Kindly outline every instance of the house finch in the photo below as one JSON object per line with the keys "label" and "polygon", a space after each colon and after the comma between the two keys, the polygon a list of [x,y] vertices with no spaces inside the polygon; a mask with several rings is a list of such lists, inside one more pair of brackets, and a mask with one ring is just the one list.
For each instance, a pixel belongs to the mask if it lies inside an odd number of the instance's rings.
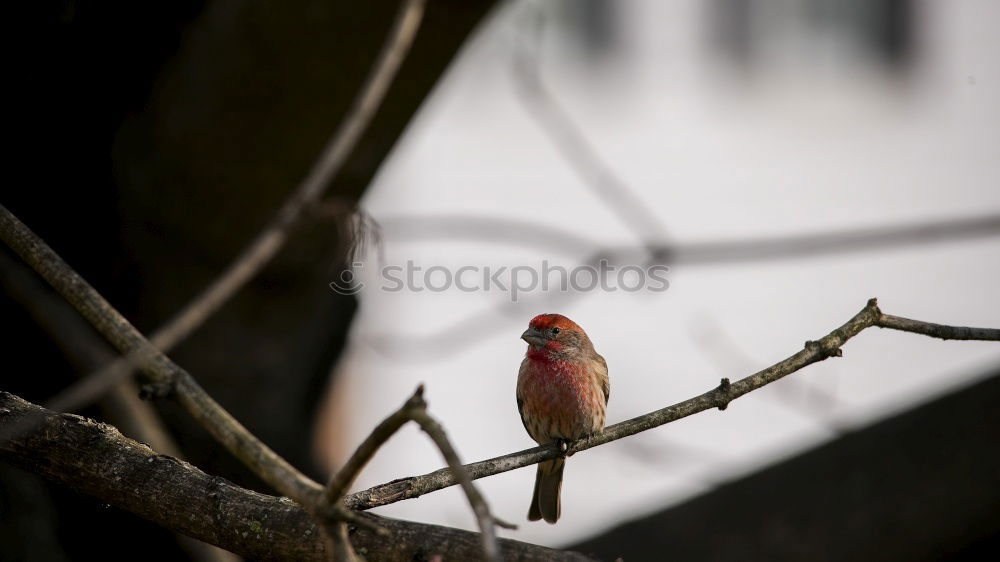
{"label": "house finch", "polygon": [[[521,336],[529,345],[519,371],[516,394],[518,407],[523,424],[529,435],[540,445],[558,441],[561,445],[604,430],[605,412],[610,390],[607,366],[603,357],[596,352],[588,336],[576,323],[559,314],[543,314],[532,319],[528,328]],[[534,521],[544,518],[548,523],[555,523],[560,515],[560,494],[565,458],[559,458],[538,463],[533,495],[527,519]]]}

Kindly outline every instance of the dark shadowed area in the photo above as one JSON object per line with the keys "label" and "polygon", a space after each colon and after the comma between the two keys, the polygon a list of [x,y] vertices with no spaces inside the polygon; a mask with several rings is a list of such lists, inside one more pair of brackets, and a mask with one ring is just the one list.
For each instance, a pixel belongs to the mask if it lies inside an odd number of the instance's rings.
{"label": "dark shadowed area", "polygon": [[[454,0],[349,2],[326,0],[38,0],[8,10],[7,179],[0,202],[0,322],[3,326],[0,425],[0,560],[183,560],[231,562],[239,557],[183,533],[251,557],[319,559],[354,544],[370,560],[461,560],[492,552],[523,560],[1000,560],[1000,319],[995,280],[1000,272],[999,56],[994,22],[1000,10],[986,2],[937,3],[915,0],[644,0]],[[558,524],[526,521],[534,462],[560,454],[552,443],[537,450],[519,422],[514,388],[525,343],[517,338],[530,318],[545,312],[571,315],[603,356],[608,431],[584,436],[567,465]],[[156,333],[213,281],[271,224],[289,236],[273,259],[167,355],[191,377],[133,376],[71,411],[101,423],[40,409],[73,384],[119,357],[110,335],[47,284],[11,238],[11,214],[29,227],[146,336]],[[291,218],[279,214],[357,103],[412,6],[422,14],[383,99],[320,197]],[[279,457],[223,439],[178,380],[199,386]],[[547,288],[547,271],[593,272],[599,263],[619,285]],[[863,336],[829,345],[851,313],[884,319],[873,298],[905,328],[869,321]],[[386,290],[385,265],[422,271]],[[303,477],[283,488],[263,465]],[[665,273],[659,290],[644,284],[655,267]],[[519,287],[514,272],[532,275],[531,287]],[[37,425],[6,423],[13,413]]]}
{"label": "dark shadowed area", "polygon": [[589,540],[573,545],[571,549],[607,560],[662,560],[665,552],[680,560],[982,560],[995,558],[1000,551],[1000,447],[1000,377],[993,371],[984,380],[940,399],[843,436],[820,447],[740,479],[719,485],[715,490],[671,508],[622,525]]}
{"label": "dark shadowed area", "polygon": [[[310,0],[286,2],[99,2],[69,0],[20,4],[8,18],[18,50],[11,53],[14,102],[7,107],[8,129],[17,140],[8,160],[12,180],[4,191],[3,204],[28,224],[146,334],[162,324],[224,268],[273,215],[311,165],[355,97],[389,31],[400,3],[393,1],[350,3]],[[283,253],[189,340],[172,353],[227,410],[289,461],[322,481],[309,450],[315,408],[357,305],[353,297],[333,294],[326,285],[342,268],[345,241],[337,221],[317,217],[298,228]],[[140,544],[146,558],[175,559],[182,555],[169,532],[5,466],[0,481],[0,559],[72,560],[98,551],[108,558],[131,557]],[[347,205],[355,203],[432,86],[492,3],[445,1],[429,5],[418,40],[377,117],[326,196]],[[3,344],[9,362],[0,386],[40,404],[98,364],[70,365],[21,305],[4,295],[0,300],[4,323],[14,327]],[[174,405],[157,404],[186,458],[203,469],[250,488],[267,489]],[[99,409],[89,408],[81,413],[101,417]]]}

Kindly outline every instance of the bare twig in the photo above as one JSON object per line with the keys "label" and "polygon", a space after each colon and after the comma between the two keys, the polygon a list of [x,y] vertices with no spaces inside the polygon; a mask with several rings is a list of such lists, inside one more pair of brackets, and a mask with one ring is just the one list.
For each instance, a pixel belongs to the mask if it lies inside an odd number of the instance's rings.
{"label": "bare twig", "polygon": [[[22,263],[0,250],[0,287],[29,313],[38,325],[49,334],[77,372],[84,373],[111,360],[115,356],[107,345],[72,308],[68,303],[46,287],[43,282]],[[181,451],[151,404],[140,399],[137,384],[127,378],[117,383],[99,403],[113,423],[136,440],[148,444],[158,453],[182,459]],[[203,542],[179,534],[175,537],[179,546],[195,560],[207,562],[222,562],[236,559],[235,555]]]}
{"label": "bare twig", "polygon": [[321,487],[296,469],[255,437],[207,394],[188,373],[158,350],[93,288],[40,239],[4,207],[0,205],[0,237],[73,306],[99,332],[122,353],[133,353],[142,360],[138,366],[162,392],[172,394],[183,407],[224,446],[272,487],[306,506],[310,505]]}
{"label": "bare twig", "polygon": [[995,341],[1000,340],[1000,330],[988,328],[958,327],[931,323],[889,315],[881,314],[876,325],[881,328],[910,332],[944,340],[981,340]]}
{"label": "bare twig", "polygon": [[324,539],[324,543],[327,554],[327,558],[336,562],[354,562],[358,561],[358,557],[349,538],[347,525],[341,521],[334,521],[323,527]]}
{"label": "bare twig", "polygon": [[[663,257],[661,264],[673,266],[682,265],[692,266],[788,259],[845,253],[863,252],[989,237],[1000,235],[1000,213],[983,216],[835,230],[795,235],[665,244],[653,252]],[[522,220],[486,216],[443,215],[385,217],[378,221],[385,237],[406,243],[423,240],[468,240],[506,245],[518,245],[549,255],[558,254],[574,258],[590,254],[603,245],[599,241],[551,225]],[[644,260],[645,248],[624,246],[604,249],[610,263],[624,263],[628,260]]]}
{"label": "bare twig", "polygon": [[413,413],[413,418],[437,446],[448,465],[455,475],[466,496],[475,515],[481,532],[485,559],[498,562],[502,560],[495,533],[494,525],[499,525],[509,529],[517,527],[492,516],[484,499],[472,482],[454,448],[448,439],[441,425],[426,413],[426,409],[421,409]]}
{"label": "bare twig", "polygon": [[540,72],[542,20],[540,11],[536,9],[530,31],[534,32],[531,51],[526,42],[516,49],[512,62],[512,71],[521,101],[567,162],[585,184],[615,213],[625,226],[635,231],[640,241],[650,249],[663,244],[668,238],[667,232],[660,220],[633,190],[612,169],[601,157],[598,151],[588,142],[584,133],[545,85]]}
{"label": "bare twig", "polygon": [[[339,500],[358,472],[384,440],[401,425],[401,421],[414,420],[430,435],[458,476],[482,528],[484,552],[489,560],[500,560],[493,526],[496,521],[468,477],[463,475],[461,464],[439,425],[427,415],[421,387],[397,414],[379,426],[371,438],[364,443],[347,467],[332,480],[326,492],[316,483],[300,472],[255,437],[207,394],[188,373],[158,350],[94,289],[40,239],[6,209],[0,205],[0,237],[60,293],[106,338],[122,352],[140,352],[145,361],[138,366],[162,390],[180,403],[188,413],[232,453],[267,483],[313,512],[324,521],[348,522],[372,528],[373,522],[340,506]],[[343,526],[335,523],[328,531],[332,553],[348,554],[351,545],[339,543],[346,536]],[[338,500],[337,506],[325,499],[332,497]]]}
{"label": "bare twig", "polygon": [[303,181],[278,212],[275,218],[237,258],[226,271],[161,329],[157,330],[154,341],[159,348],[166,350],[182,340],[200,325],[276,255],[286,240],[289,231],[308,206],[318,201],[324,190],[337,174],[371,121],[385,96],[414,39],[423,15],[425,0],[404,0],[393,28],[371,72],[346,116]]}
{"label": "bare twig", "polygon": [[[1000,216],[994,215],[978,219],[892,228],[863,230],[806,236],[780,237],[760,240],[682,245],[667,244],[667,232],[662,223],[629,185],[618,176],[587,139],[585,133],[573,120],[570,114],[545,85],[540,66],[543,22],[538,6],[532,6],[523,28],[532,35],[515,48],[511,67],[520,100],[579,178],[641,239],[638,246],[593,250],[602,246],[577,234],[530,223],[485,217],[430,217],[390,219],[382,222],[388,232],[402,224],[409,240],[418,237],[447,237],[523,244],[536,251],[544,245],[548,250],[579,256],[607,255],[610,263],[661,265],[699,264],[787,258],[904,245],[921,242],[996,234],[1000,229]],[[373,348],[383,355],[413,359],[433,359],[452,346],[452,339],[469,333],[467,326],[475,326],[480,335],[483,329],[501,329],[501,322],[489,322],[520,307],[503,303],[474,312],[441,330],[417,337],[394,334],[381,334],[372,339]],[[547,301],[545,296],[532,302]]]}
{"label": "bare twig", "polygon": [[[273,220],[237,257],[222,274],[163,326],[154,332],[150,340],[155,347],[166,352],[185,339],[273,259],[286,242],[290,232],[308,209],[319,202],[324,190],[336,176],[373,118],[410,48],[423,16],[425,0],[404,0],[393,28],[371,72],[346,116],[328,142],[308,174],[282,206]],[[55,410],[74,410],[92,401],[117,381],[129,375],[146,358],[131,354],[94,373],[64,391],[48,404]]]}
{"label": "bare twig", "polygon": [[[901,318],[883,314],[878,307],[875,299],[871,299],[863,309],[846,323],[818,340],[806,342],[804,348],[793,355],[765,369],[732,383],[725,378],[720,386],[693,398],[608,427],[603,432],[571,443],[569,453],[578,452],[651,429],[709,409],[725,409],[731,401],[812,364],[829,358],[841,356],[841,346],[866,328],[877,327],[907,331],[943,339],[954,339],[1000,341],[1000,329],[948,326]],[[450,467],[427,474],[395,481],[352,494],[345,499],[347,506],[354,509],[366,509],[420,496],[456,484],[458,480]],[[465,470],[473,480],[527,466],[559,456],[561,452],[555,444],[549,444],[466,465]]]}
{"label": "bare twig", "polygon": [[340,501],[360,472],[382,445],[404,425],[412,419],[412,412],[423,405],[422,392],[422,385],[401,407],[376,426],[368,436],[359,446],[341,469],[333,475],[324,490],[326,501],[332,504]]}
{"label": "bare twig", "polygon": [[[437,215],[422,217],[392,217],[379,221],[387,238],[409,241],[424,239],[468,239],[505,244],[521,244],[534,250],[561,254],[569,257],[590,256],[580,263],[595,265],[602,258],[615,267],[628,264],[691,266],[752,261],[789,259],[850,252],[859,252],[1000,235],[1000,215],[994,215],[899,225],[849,229],[800,235],[690,243],[667,244],[653,251],[653,260],[647,247],[620,247],[594,252],[600,245],[597,241],[547,225],[492,217],[466,217],[451,215]],[[473,312],[449,325],[431,333],[412,336],[397,334],[379,334],[373,337],[374,349],[385,356],[432,360],[453,347],[457,340],[469,346],[483,339],[484,331],[503,329],[504,324],[495,320],[507,316],[513,316],[518,309],[541,308],[541,301],[553,308],[551,298],[564,298],[563,304],[579,294],[561,291],[548,296],[521,299],[515,307],[506,301]]]}
{"label": "bare twig", "polygon": [[[397,410],[380,423],[361,444],[341,469],[330,480],[324,491],[324,498],[328,506],[340,503],[345,493],[363,468],[383,444],[404,425],[410,421],[415,421],[437,446],[462,488],[478,521],[485,559],[493,561],[502,560],[493,525],[500,525],[510,529],[516,527],[500,520],[492,515],[485,500],[473,484],[441,425],[428,414],[423,396],[423,385],[420,385],[412,396]],[[344,545],[339,544],[338,531],[330,530],[332,547],[342,550]]]}
{"label": "bare twig", "polygon": [[[833,433],[843,433],[843,429],[835,422],[827,418],[829,413],[837,407],[837,399],[834,393],[830,392],[816,381],[804,377],[790,378],[786,383],[775,387],[775,398],[782,406],[796,410],[801,414],[811,419],[816,419],[818,413],[822,419],[817,420]],[[701,331],[701,336],[694,338],[706,359],[717,364],[722,372],[750,370],[762,362],[750,357],[726,331],[724,326],[710,319]],[[812,396],[812,400],[803,399],[805,392]],[[816,402],[820,403],[818,408]]]}
{"label": "bare twig", "polygon": [[[376,426],[342,468],[333,475],[325,488],[318,511],[322,511],[340,506],[341,499],[364,467],[382,445],[401,427],[410,420],[410,411],[422,400],[418,394],[414,394],[404,405]],[[324,520],[326,545],[334,560],[349,561],[355,558],[353,549],[347,535],[346,525],[336,519]]]}
{"label": "bare twig", "polygon": [[[30,314],[37,325],[47,332],[69,361],[79,372],[84,373],[114,359],[115,355],[105,341],[98,336],[64,299],[51,291],[26,265],[0,251],[0,286]],[[137,386],[130,380],[124,380],[115,386],[102,404],[111,410],[110,418],[116,425],[134,438],[150,445],[159,453],[183,458],[182,454],[150,403],[140,400]]]}

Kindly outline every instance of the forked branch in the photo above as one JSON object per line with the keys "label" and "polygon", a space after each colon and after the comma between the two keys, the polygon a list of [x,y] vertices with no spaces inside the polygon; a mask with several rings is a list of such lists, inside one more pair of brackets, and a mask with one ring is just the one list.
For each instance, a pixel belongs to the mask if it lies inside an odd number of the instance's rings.
{"label": "forked branch", "polygon": [[[380,423],[362,443],[340,471],[333,476],[325,488],[324,497],[327,506],[339,505],[345,493],[360,472],[381,446],[406,423],[413,421],[432,439],[456,477],[464,492],[476,517],[481,533],[482,545],[485,559],[496,562],[502,560],[493,525],[511,528],[517,528],[500,520],[492,515],[485,500],[473,484],[442,426],[427,413],[426,402],[423,397],[424,388],[421,384],[412,396],[396,411]],[[331,533],[333,543],[340,543],[337,533]]]}
{"label": "forked branch", "polygon": [[[295,225],[311,210],[319,204],[324,191],[337,175],[377,112],[412,44],[422,20],[426,0],[403,0],[394,25],[370,73],[349,110],[306,176],[280,208],[274,218],[214,281],[149,337],[156,349],[167,352],[189,336],[272,260],[283,247]],[[138,352],[122,357],[71,386],[49,402],[48,407],[57,410],[74,410],[91,402],[149,358]]]}
{"label": "forked branch", "polygon": [[[873,297],[862,310],[844,324],[818,340],[806,342],[803,349],[776,364],[734,382],[724,378],[719,386],[700,395],[678,403],[608,427],[603,432],[570,444],[569,454],[588,449],[663,425],[709,409],[725,409],[731,401],[819,361],[842,355],[841,346],[866,328],[875,327],[905,331],[948,340],[969,340],[1000,341],[1000,329],[951,326],[936,324],[883,314]],[[420,496],[458,483],[457,477],[449,467],[429,473],[386,483],[348,496],[345,501],[347,506],[354,509],[366,509]],[[524,467],[557,457],[560,453],[554,444],[524,450],[506,455],[465,465],[465,471],[473,480]]]}

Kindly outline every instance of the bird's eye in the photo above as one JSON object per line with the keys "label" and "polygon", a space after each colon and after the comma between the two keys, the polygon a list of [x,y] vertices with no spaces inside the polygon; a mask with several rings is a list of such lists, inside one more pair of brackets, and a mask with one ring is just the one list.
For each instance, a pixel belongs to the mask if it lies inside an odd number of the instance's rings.
{"label": "bird's eye", "polygon": [[557,327],[553,327],[551,330],[551,332],[554,336],[555,335],[559,334],[560,330],[561,329]]}

